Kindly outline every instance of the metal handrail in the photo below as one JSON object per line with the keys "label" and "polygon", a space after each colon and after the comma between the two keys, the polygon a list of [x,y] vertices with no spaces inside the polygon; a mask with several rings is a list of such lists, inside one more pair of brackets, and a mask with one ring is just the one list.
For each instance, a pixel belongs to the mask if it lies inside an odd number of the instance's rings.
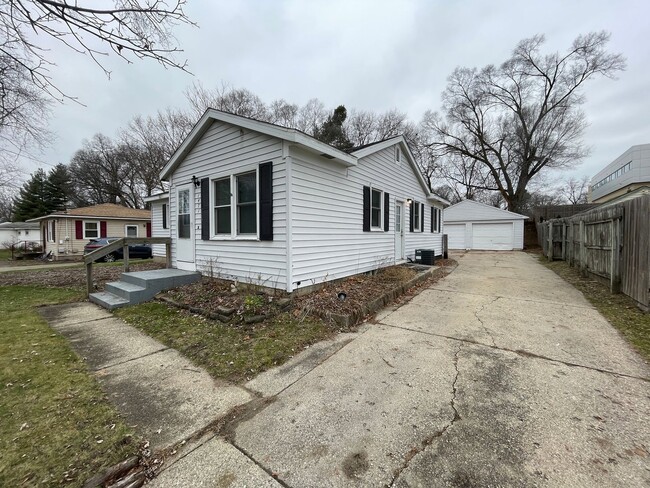
{"label": "metal handrail", "polygon": [[87,282],[87,294],[94,292],[94,286],[92,276],[92,266],[94,262],[121,248],[123,249],[124,271],[129,272],[129,245],[136,244],[165,244],[166,252],[166,260],[167,268],[171,268],[171,238],[167,237],[149,237],[145,238],[131,237],[125,237],[117,240],[100,248],[90,252],[82,257],[86,266]]}

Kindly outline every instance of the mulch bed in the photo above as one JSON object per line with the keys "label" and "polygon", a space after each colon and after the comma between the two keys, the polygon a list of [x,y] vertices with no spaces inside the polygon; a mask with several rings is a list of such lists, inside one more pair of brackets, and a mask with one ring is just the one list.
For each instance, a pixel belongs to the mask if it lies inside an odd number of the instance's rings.
{"label": "mulch bed", "polygon": [[[85,287],[86,279],[86,272],[85,267],[73,268],[56,268],[57,264],[53,264],[51,269],[28,270],[24,269],[8,272],[0,273],[0,286],[27,285],[37,285],[51,287]],[[119,265],[98,265],[93,267],[93,279],[99,290],[103,289],[105,283],[118,280],[120,275],[123,271],[123,266]],[[140,263],[131,261],[130,266],[130,271],[142,271],[165,268],[163,263],[152,262]]]}
{"label": "mulch bed", "polygon": [[[324,317],[326,313],[337,315],[353,315],[357,314],[382,295],[406,283],[418,275],[418,271],[408,266],[403,265],[384,268],[373,274],[356,275],[335,283],[326,283],[321,289],[302,295],[292,297],[288,308],[284,305],[290,295],[280,290],[268,294],[255,287],[241,286],[234,292],[231,281],[205,277],[200,282],[165,292],[162,296],[173,303],[200,312],[209,317],[223,315],[223,311],[228,309],[236,311],[231,315],[240,319],[233,322],[239,322],[252,315],[260,316],[273,316],[283,309],[297,316],[304,314]],[[448,272],[445,268],[457,265],[454,260],[438,260],[433,273],[424,281],[413,287],[418,290],[435,282]],[[344,292],[346,296],[345,300],[338,299],[339,292]]]}

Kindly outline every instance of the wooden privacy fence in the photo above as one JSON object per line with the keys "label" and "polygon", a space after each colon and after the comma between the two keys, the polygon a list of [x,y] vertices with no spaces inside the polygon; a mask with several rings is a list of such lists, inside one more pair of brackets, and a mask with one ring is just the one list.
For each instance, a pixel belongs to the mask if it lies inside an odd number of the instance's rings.
{"label": "wooden privacy fence", "polygon": [[550,260],[559,259],[567,261],[570,265],[578,267],[583,275],[592,275],[608,281],[612,293],[622,292],[636,300],[641,308],[645,310],[649,309],[650,267],[650,195],[643,196],[607,206],[602,206],[592,210],[566,218],[549,220],[538,224],[538,235],[546,257]]}

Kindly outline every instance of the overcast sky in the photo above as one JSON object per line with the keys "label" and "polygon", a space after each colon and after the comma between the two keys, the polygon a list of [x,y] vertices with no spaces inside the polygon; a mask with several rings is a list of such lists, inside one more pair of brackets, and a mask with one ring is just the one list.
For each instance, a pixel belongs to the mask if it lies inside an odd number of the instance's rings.
{"label": "overcast sky", "polygon": [[[86,105],[69,103],[55,106],[50,126],[58,136],[43,158],[47,164],[68,163],[83,141],[100,132],[113,137],[135,114],[152,114],[166,106],[186,107],[183,91],[196,80],[208,87],[223,83],[253,91],[266,102],[282,98],[299,105],[316,96],[330,108],[342,103],[348,108],[382,111],[397,107],[416,122],[427,109],[438,110],[446,79],[456,66],[479,67],[505,60],[519,40],[541,33],[547,36],[546,51],[565,51],[578,34],[599,30],[611,32],[610,50],[625,54],[628,69],[615,80],[601,79],[586,84],[587,102],[584,107],[589,123],[584,142],[593,150],[580,166],[562,175],[591,176],[634,144],[650,143],[650,48],[649,35],[650,1],[495,1],[471,0],[356,1],[272,0],[242,1],[188,0],[187,14],[200,28],[181,26],[175,33],[193,75],[163,68],[149,59],[129,65],[112,56],[104,64],[113,72],[110,79],[88,59],[56,43],[47,42],[57,66],[52,73],[55,83]],[[38,165],[26,162],[30,172]]]}

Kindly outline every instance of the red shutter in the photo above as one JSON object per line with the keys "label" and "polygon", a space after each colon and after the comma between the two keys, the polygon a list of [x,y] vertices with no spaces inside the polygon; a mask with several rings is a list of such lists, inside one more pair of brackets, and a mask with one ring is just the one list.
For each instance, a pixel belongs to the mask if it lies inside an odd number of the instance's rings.
{"label": "red shutter", "polygon": [[83,222],[80,220],[76,220],[75,223],[75,237],[78,241],[83,239]]}
{"label": "red shutter", "polygon": [[146,225],[146,237],[152,237],[152,229],[151,222],[147,222]]}
{"label": "red shutter", "polygon": [[100,237],[103,238],[107,237],[107,222],[105,221],[100,221]]}

